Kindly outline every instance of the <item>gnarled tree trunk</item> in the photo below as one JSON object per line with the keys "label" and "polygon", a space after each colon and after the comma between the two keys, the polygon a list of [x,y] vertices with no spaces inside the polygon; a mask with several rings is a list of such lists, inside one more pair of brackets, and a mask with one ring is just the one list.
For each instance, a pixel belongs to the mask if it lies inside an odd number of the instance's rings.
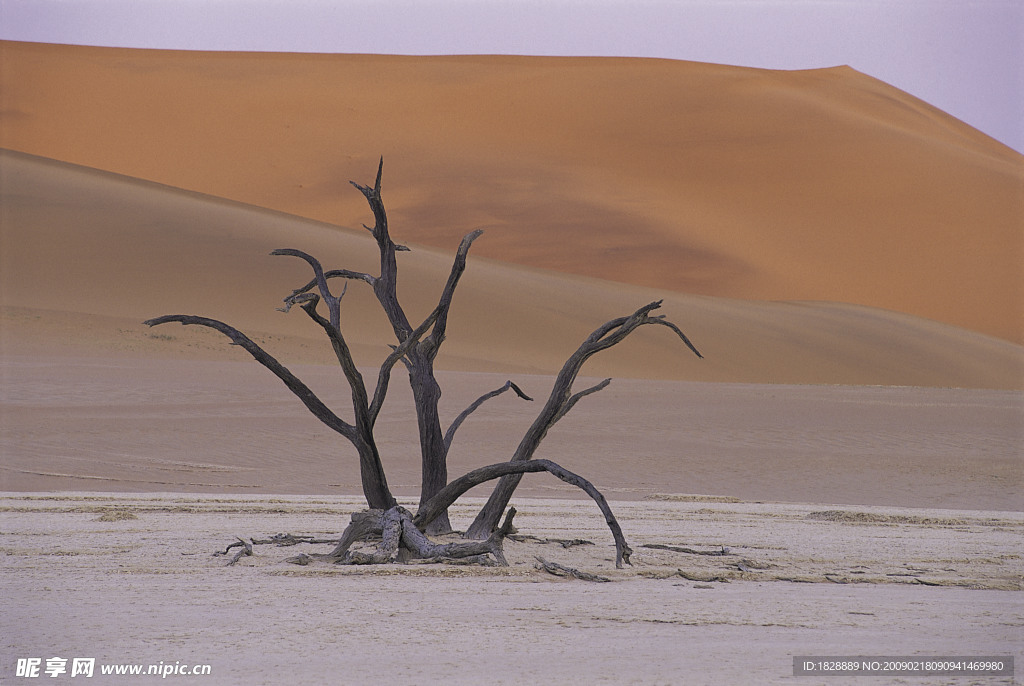
{"label": "gnarled tree trunk", "polygon": [[[617,344],[642,325],[657,324],[670,328],[699,358],[699,352],[676,325],[651,313],[660,307],[660,301],[648,304],[627,317],[616,318],[597,328],[568,359],[555,379],[551,394],[509,461],[481,467],[449,483],[446,460],[457,430],[481,404],[511,389],[522,399],[533,400],[512,382],[478,397],[443,432],[438,407],[442,391],[434,375],[434,362],[445,339],[448,316],[456,288],[465,269],[470,246],[483,232],[474,230],[462,239],[437,305],[418,326],[413,327],[397,297],[397,253],[409,249],[392,242],[381,193],[382,159],[373,187],[352,183],[364,195],[375,217],[374,227],[366,227],[378,245],[380,256],[379,276],[343,269],[325,271],[317,259],[297,249],[275,250],[273,254],[302,258],[313,270],[313,279],[284,298],[284,312],[297,304],[327,335],[351,392],[354,421],[346,422],[325,405],[303,382],[247,336],[221,321],[190,315],[170,315],[146,321],[151,326],[172,322],[209,327],[224,334],[282,380],[317,418],[351,442],[358,454],[363,493],[372,512],[356,520],[343,537],[338,550],[367,535],[383,534],[386,544],[361,562],[392,561],[402,545],[419,555],[460,556],[489,552],[500,558],[500,542],[504,536],[497,524],[524,472],[545,471],[584,490],[597,502],[616,541],[617,566],[629,561],[630,550],[604,496],[589,481],[548,460],[531,460],[548,431],[584,397],[608,386],[610,378],[574,394],[572,386],[584,363],[593,355]],[[390,492],[374,437],[374,427],[386,398],[392,371],[399,360],[407,367],[417,415],[422,469],[420,501],[415,517],[399,508]],[[379,369],[371,396],[342,333],[340,303],[345,291],[336,296],[330,289],[331,279],[362,281],[370,286],[391,324],[397,342]],[[419,531],[431,534],[451,532],[447,509],[469,488],[493,479],[500,480],[486,505],[482,508],[465,537],[488,543],[467,542],[449,547],[432,544]],[[317,310],[321,302],[327,306],[326,318]],[[504,528],[511,528],[511,516]]]}

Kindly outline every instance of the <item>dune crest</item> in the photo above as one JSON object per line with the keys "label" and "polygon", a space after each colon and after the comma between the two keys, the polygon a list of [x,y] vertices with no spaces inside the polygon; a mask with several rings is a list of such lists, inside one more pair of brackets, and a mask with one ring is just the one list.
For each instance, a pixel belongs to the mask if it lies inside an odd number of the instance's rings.
{"label": "dune crest", "polygon": [[447,249],[472,228],[488,229],[476,256],[670,291],[760,300],[827,300],[884,308],[940,321],[1024,343],[1024,239],[1024,157],[920,100],[848,67],[786,72],[648,59],[259,54],[125,50],[2,42],[0,146],[356,228],[365,218],[362,199],[345,182],[371,176],[379,154],[388,160],[384,191],[397,233],[410,242]]}

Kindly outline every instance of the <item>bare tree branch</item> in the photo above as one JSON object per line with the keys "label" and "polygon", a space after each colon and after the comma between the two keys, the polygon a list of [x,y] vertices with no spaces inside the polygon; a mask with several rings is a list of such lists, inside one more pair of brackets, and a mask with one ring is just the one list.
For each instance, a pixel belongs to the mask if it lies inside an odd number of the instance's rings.
{"label": "bare tree branch", "polygon": [[449,450],[452,442],[457,431],[468,417],[471,414],[475,411],[485,402],[490,399],[502,394],[511,389],[521,398],[528,401],[533,401],[533,398],[528,396],[515,384],[509,379],[504,385],[481,396],[468,407],[459,414],[449,427],[444,438],[444,445],[446,454]]}
{"label": "bare tree branch", "polygon": [[445,337],[448,315],[455,290],[466,266],[467,255],[472,244],[484,231],[476,230],[463,237],[454,260],[449,277],[440,297],[438,307],[439,311],[437,321],[429,338],[425,341],[426,353],[432,359],[436,354]]}
{"label": "bare tree branch", "polygon": [[[327,280],[334,278],[341,278],[364,281],[372,286],[377,279],[370,274],[341,269],[337,269],[324,272],[324,278]],[[284,299],[285,305],[281,310],[287,312],[293,303],[291,301],[295,298],[305,293],[318,286],[319,280],[315,277],[305,285],[293,291],[292,294]],[[292,249],[281,249],[270,254],[292,254]]]}
{"label": "bare tree branch", "polygon": [[392,352],[381,365],[378,376],[378,380],[370,410],[371,423],[375,423],[383,404],[386,394],[390,379],[390,375],[395,363],[400,360],[406,363],[407,367],[411,364],[407,358],[408,354],[416,345],[425,332],[434,324],[439,313],[438,307],[398,346],[392,346]]}
{"label": "bare tree branch", "polygon": [[[668,326],[681,335],[681,331],[661,317],[653,317],[649,314],[660,307],[662,301],[655,301],[640,308],[631,315],[610,320],[593,331],[567,360],[557,376],[548,400],[524,436],[511,459],[515,462],[530,460],[550,428],[570,410],[585,395],[600,390],[606,386],[605,382],[577,394],[572,395],[572,385],[583,365],[590,357],[617,344],[642,325],[657,324]],[[511,473],[497,484],[492,494],[466,533],[467,537],[479,539],[486,538],[497,525],[499,519],[521,478],[519,474]],[[700,355],[684,335],[683,340],[694,353]]]}
{"label": "bare tree branch", "polygon": [[340,296],[334,296],[331,292],[322,266],[318,260],[307,253],[294,249],[279,249],[272,251],[271,255],[281,255],[299,257],[308,263],[313,269],[317,286],[321,296],[328,307],[330,324],[336,329],[340,330]]}
{"label": "bare tree branch", "polygon": [[392,325],[397,339],[401,342],[414,330],[397,298],[397,269],[396,252],[406,248],[399,246],[393,242],[390,236],[387,216],[381,195],[381,184],[383,161],[381,156],[374,187],[364,186],[354,182],[349,182],[364,195],[375,218],[375,224],[372,229],[367,227],[377,242],[380,253],[380,274],[373,284],[374,291]]}
{"label": "bare tree branch", "polygon": [[607,387],[611,382],[612,378],[607,378],[597,384],[582,391],[576,393],[566,400],[562,407],[551,420],[552,425],[559,421],[563,417],[572,409],[579,400],[586,396],[600,391]]}
{"label": "bare tree branch", "polygon": [[677,325],[665,319],[663,315],[658,315],[660,316],[652,317],[648,323],[655,324],[659,324],[667,327],[674,331],[678,336],[698,358],[703,359],[703,356]]}
{"label": "bare tree branch", "polygon": [[629,558],[632,552],[626,541],[619,525],[603,495],[591,482],[549,460],[538,459],[536,460],[498,463],[476,469],[454,480],[427,502],[421,505],[414,519],[414,523],[421,529],[427,527],[431,521],[442,513],[464,493],[475,486],[494,479],[531,472],[547,471],[558,478],[585,491],[598,505],[613,535],[616,545],[616,567],[620,569],[623,563],[629,564]]}
{"label": "bare tree branch", "polygon": [[317,299],[316,294],[307,294],[306,301],[302,303],[301,307],[313,321],[320,325],[328,336],[340,365],[350,386],[357,427],[367,435],[373,427],[369,417],[369,403],[363,377],[356,366],[350,350],[340,329],[324,318],[316,311]]}
{"label": "bare tree branch", "polygon": [[172,322],[176,322],[186,325],[195,325],[204,326],[219,331],[248,352],[261,364],[277,376],[303,403],[311,413],[327,426],[351,440],[356,437],[356,428],[340,418],[329,408],[296,376],[257,344],[233,327],[217,320],[189,315],[168,315],[144,321],[150,327]]}
{"label": "bare tree branch", "polygon": [[[189,315],[168,315],[143,322],[150,327],[175,321],[184,325],[200,325],[219,331],[248,352],[259,362],[277,376],[298,397],[314,416],[352,442],[359,456],[361,478],[365,497],[370,507],[387,508],[395,506],[395,500],[388,488],[386,478],[372,434],[372,429],[365,420],[365,401],[362,406],[362,419],[355,386],[353,386],[353,397],[357,420],[356,426],[341,419],[323,403],[307,385],[257,344],[233,327],[217,320]],[[323,325],[328,323],[315,312],[315,301],[311,299],[303,304],[303,309]],[[329,332],[332,327],[324,326]]]}

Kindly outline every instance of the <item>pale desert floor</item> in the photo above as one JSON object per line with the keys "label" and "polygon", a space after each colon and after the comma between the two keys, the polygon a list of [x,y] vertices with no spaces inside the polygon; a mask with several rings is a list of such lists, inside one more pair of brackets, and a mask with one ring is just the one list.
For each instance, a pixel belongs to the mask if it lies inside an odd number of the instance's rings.
{"label": "pale desert floor", "polygon": [[[301,549],[263,545],[233,568],[211,553],[240,537],[264,538],[279,532],[336,537],[361,503],[351,450],[310,416],[277,380],[249,360],[160,359],[141,349],[104,355],[43,354],[41,350],[4,355],[0,388],[0,527],[5,603],[0,619],[3,682],[11,681],[18,657],[95,657],[98,663],[209,664],[214,674],[193,683],[363,684],[386,678],[407,683],[635,683],[639,684],[866,683],[859,678],[792,677],[793,655],[1023,655],[1024,592],[1021,437],[1022,393],[1006,390],[747,384],[622,379],[583,401],[549,433],[539,454],[586,476],[607,494],[636,553],[632,569],[614,570],[612,540],[594,504],[545,474],[527,477],[516,500],[520,532],[542,537],[584,538],[595,544],[576,547],[509,542],[510,569],[412,566],[351,569],[322,564],[300,567],[283,562]],[[491,400],[466,422],[451,449],[451,475],[508,458],[539,405],[504,396]],[[411,393],[398,376],[377,429],[391,488],[410,503],[418,490]],[[505,375],[443,371],[442,414],[450,418],[482,393],[503,384]],[[332,367],[293,365],[333,406],[344,407],[345,395]],[[535,555],[613,579],[611,584],[563,580],[532,568]],[[545,398],[552,378],[521,373],[512,377],[536,398]],[[645,548],[648,543],[730,553],[716,557]],[[467,527],[474,500],[455,507],[453,525]],[[960,678],[914,678],[903,683],[973,683]]]}
{"label": "pale desert floor", "polygon": [[[581,404],[550,432],[541,453],[587,476],[607,493],[636,552],[632,569],[614,570],[611,538],[594,504],[554,479],[532,474],[522,485],[517,522],[523,534],[593,541],[593,546],[508,542],[511,569],[405,566],[371,569],[286,565],[284,558],[322,546],[256,547],[257,555],[230,568],[211,554],[239,537],[265,538],[279,532],[335,537],[361,503],[350,453],[263,370],[250,362],[151,358],[127,353],[115,357],[7,355],[3,360],[0,530],[6,603],[2,618],[5,681],[18,657],[93,656],[101,663],[204,663],[214,671],[206,683],[369,683],[384,674],[408,684],[455,683],[845,683],[792,676],[793,654],[1021,654],[1020,626],[1024,618],[1020,439],[1021,393],[999,390],[734,384],[619,379]],[[506,457],[537,411],[532,404],[501,396],[470,417],[452,446],[452,473]],[[408,387],[396,382],[379,434],[392,487],[408,499],[417,491]],[[450,417],[479,394],[504,382],[504,375],[445,371],[443,412]],[[559,580],[532,567],[535,555],[613,579],[606,584]],[[294,366],[334,405],[345,401],[329,367]],[[551,378],[518,374],[515,379],[537,397],[545,396]],[[643,548],[649,543],[731,553],[709,556]],[[467,526],[474,499],[454,509],[454,526]],[[960,679],[912,679],[905,683],[970,683]],[[102,521],[111,511],[136,517]]]}
{"label": "pale desert floor", "polygon": [[[263,538],[279,532],[334,537],[361,501],[353,497],[90,493],[7,493],[2,495],[5,601],[2,623],[3,682],[13,681],[13,657],[94,656],[96,663],[209,664],[211,677],[174,677],[174,683],[261,684],[360,684],[385,681],[408,684],[582,684],[899,683],[926,684],[1013,683],[1009,678],[920,677],[895,679],[793,677],[793,655],[1015,655],[1020,663],[1023,615],[1022,513],[740,502],[681,497],[612,503],[635,553],[632,568],[614,570],[612,539],[591,501],[517,498],[519,532],[544,538],[587,539],[594,544],[564,548],[556,543],[506,542],[510,568],[406,565],[355,568],[316,563],[301,568],[283,561],[301,551],[326,552],[327,546],[260,547],[233,567],[214,554],[237,536]],[[610,584],[561,579],[534,568],[534,555],[610,578]],[[479,499],[453,509],[455,528],[467,526]],[[729,553],[713,556],[646,548],[650,543]]]}

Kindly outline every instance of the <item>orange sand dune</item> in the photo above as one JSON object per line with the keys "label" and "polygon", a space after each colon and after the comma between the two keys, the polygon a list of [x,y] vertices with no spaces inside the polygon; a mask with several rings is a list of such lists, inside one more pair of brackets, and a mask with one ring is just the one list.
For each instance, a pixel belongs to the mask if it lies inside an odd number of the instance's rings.
{"label": "orange sand dune", "polygon": [[[140,324],[143,319],[170,313],[200,314],[225,320],[258,337],[286,362],[328,362],[330,353],[320,331],[299,310],[286,315],[275,310],[283,297],[310,278],[309,268],[298,259],[268,255],[275,248],[296,247],[318,255],[326,265],[376,273],[377,247],[367,234],[132,179],[12,152],[0,153],[0,306],[0,349],[7,353],[90,352],[242,359],[246,356],[214,332],[171,326],[150,330]],[[707,358],[699,361],[664,327],[646,327],[622,345],[595,358],[584,370],[586,375],[718,381],[866,384],[1024,388],[1024,351],[1020,346],[989,336],[903,314],[852,305],[804,302],[759,302],[672,293],[505,264],[477,257],[477,247],[486,245],[493,232],[486,232],[475,244],[456,300],[440,365],[449,369],[553,374],[588,333],[602,323],[665,295],[663,312],[685,330]],[[445,252],[421,247],[400,255],[400,292],[412,318],[425,316],[434,305],[450,269],[455,242]],[[382,359],[394,337],[369,290],[355,282],[344,299],[346,333],[364,365]]]}
{"label": "orange sand dune", "polygon": [[[908,313],[1024,343],[1021,265],[1024,261],[1024,157],[927,104],[848,67],[791,73],[639,58],[413,57],[177,52],[90,48],[6,42],[0,45],[0,146],[168,184],[350,227],[367,220],[364,205],[347,180],[370,181],[380,154],[386,156],[385,193],[395,231],[405,241],[451,250],[469,229],[486,228],[475,255],[670,291],[748,299],[841,301]],[[777,330],[815,318],[849,323],[853,314],[893,322],[898,317],[849,309],[732,303],[729,308],[756,313]],[[246,242],[265,247],[266,229],[234,225],[230,254],[246,264]],[[647,297],[621,290],[611,310]],[[720,302],[686,299],[689,311],[722,307]],[[238,302],[238,294],[220,291],[209,298]],[[153,226],[154,238],[172,239]]]}

